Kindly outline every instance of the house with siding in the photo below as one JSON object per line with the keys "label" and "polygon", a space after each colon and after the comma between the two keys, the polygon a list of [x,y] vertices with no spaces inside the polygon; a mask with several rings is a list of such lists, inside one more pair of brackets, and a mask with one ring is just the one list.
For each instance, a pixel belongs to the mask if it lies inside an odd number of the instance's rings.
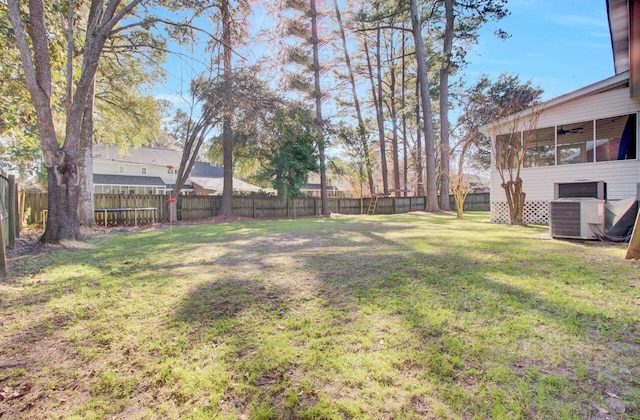
{"label": "house with siding", "polygon": [[[521,122],[522,131],[517,134],[523,143],[527,135],[525,156],[521,176],[526,197],[523,222],[547,224],[549,220],[549,202],[558,197],[556,184],[603,181],[606,185],[606,200],[620,200],[638,196],[640,188],[640,162],[638,158],[638,113],[640,109],[640,4],[621,0],[606,1],[613,49],[615,74],[609,78],[550,100],[537,109],[531,109],[480,127],[483,133],[490,136],[493,144],[511,136],[513,129]],[[492,168],[490,176],[491,222],[505,223],[509,220],[507,203],[500,176],[495,167],[495,157],[492,155]],[[527,120],[537,119],[535,127],[527,126]]]}
{"label": "house with siding", "polygon": [[[181,151],[144,147],[121,153],[116,146],[99,145],[94,145],[93,156],[93,180],[95,193],[128,194],[167,194],[175,184],[182,155]],[[223,168],[206,162],[195,162],[189,177],[181,191],[182,194],[212,195],[222,195]],[[260,192],[261,188],[238,179],[234,178],[233,183],[235,192]]]}

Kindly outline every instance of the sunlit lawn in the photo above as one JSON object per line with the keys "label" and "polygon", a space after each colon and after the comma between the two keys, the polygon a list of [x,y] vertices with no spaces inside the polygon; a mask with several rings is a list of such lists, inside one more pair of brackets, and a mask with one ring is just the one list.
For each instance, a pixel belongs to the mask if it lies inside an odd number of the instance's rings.
{"label": "sunlit lawn", "polygon": [[452,215],[408,215],[242,222],[153,229],[131,234],[115,234],[90,240],[87,248],[17,258],[9,263],[14,276],[0,284],[0,418],[399,418],[640,418],[640,264],[624,260],[624,246],[551,240],[545,227],[518,228],[489,224],[486,212],[457,220]]}

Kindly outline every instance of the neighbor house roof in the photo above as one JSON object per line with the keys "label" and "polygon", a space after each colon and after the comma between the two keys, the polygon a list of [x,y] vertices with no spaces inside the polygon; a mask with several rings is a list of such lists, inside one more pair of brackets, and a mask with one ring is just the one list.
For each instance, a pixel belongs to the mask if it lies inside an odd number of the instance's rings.
{"label": "neighbor house roof", "polygon": [[192,177],[203,178],[222,178],[224,175],[224,170],[222,166],[216,165],[214,166],[207,162],[195,162],[190,174]]}
{"label": "neighbor house roof", "polygon": [[[304,186],[300,188],[301,191],[320,191],[321,187],[321,183],[308,183]],[[327,191],[337,191],[341,190],[337,187],[332,185],[327,185]]]}
{"label": "neighbor house roof", "polygon": [[[212,178],[204,177],[191,177],[190,179],[191,183],[199,186],[205,189],[210,190],[216,192],[223,191],[223,187],[224,179],[221,177]],[[263,190],[263,189],[259,187],[241,180],[234,178],[233,181],[233,189],[237,191],[252,192],[257,192]]]}
{"label": "neighbor house roof", "polygon": [[119,150],[116,146],[97,144],[93,148],[93,155],[94,159],[106,161],[122,162],[147,165],[170,166],[177,168],[179,166],[182,154],[179,150],[174,150],[144,147],[129,150],[120,154]]}
{"label": "neighbor house roof", "polygon": [[[147,165],[170,166],[178,170],[182,156],[182,152],[177,150],[151,148],[147,147],[143,147],[125,152],[121,155],[119,149],[115,146],[110,145],[96,144],[93,150],[93,158],[97,160],[139,164]],[[224,172],[222,167],[218,165],[213,165],[208,162],[201,162],[197,161],[192,168],[190,175],[195,177],[210,178],[224,177]]]}
{"label": "neighbor house roof", "polygon": [[93,180],[94,184],[119,185],[152,186],[166,186],[165,182],[159,177],[139,176],[119,175],[97,174],[93,174]]}
{"label": "neighbor house roof", "polygon": [[[352,191],[353,187],[349,181],[339,176],[327,172],[327,191]],[[320,190],[320,175],[316,173],[310,173],[308,179],[308,183],[300,190]]]}

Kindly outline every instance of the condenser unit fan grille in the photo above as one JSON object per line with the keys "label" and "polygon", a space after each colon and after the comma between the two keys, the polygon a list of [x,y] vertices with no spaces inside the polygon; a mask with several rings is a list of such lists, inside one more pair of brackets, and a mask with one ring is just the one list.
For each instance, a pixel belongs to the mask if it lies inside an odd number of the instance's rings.
{"label": "condenser unit fan grille", "polygon": [[551,235],[554,237],[579,237],[581,233],[581,202],[562,202],[556,201],[550,203],[551,229]]}

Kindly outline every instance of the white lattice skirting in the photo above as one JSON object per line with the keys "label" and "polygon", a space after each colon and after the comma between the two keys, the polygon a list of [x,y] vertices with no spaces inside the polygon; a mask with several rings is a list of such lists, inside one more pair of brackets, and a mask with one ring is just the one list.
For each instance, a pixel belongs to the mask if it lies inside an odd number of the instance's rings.
{"label": "white lattice skirting", "polygon": [[[523,222],[526,224],[539,224],[548,225],[549,221],[549,202],[543,201],[531,201],[525,203],[523,217]],[[491,202],[491,223],[509,223],[509,214],[507,202]]]}

